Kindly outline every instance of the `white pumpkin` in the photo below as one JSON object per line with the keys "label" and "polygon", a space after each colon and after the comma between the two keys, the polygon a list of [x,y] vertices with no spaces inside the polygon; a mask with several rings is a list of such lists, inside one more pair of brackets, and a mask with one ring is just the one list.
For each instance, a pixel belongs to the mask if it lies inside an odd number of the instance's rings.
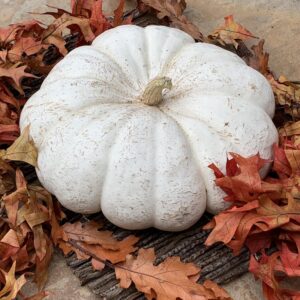
{"label": "white pumpkin", "polygon": [[37,174],[42,184],[59,199],[63,206],[80,213],[93,213],[101,211],[113,223],[126,229],[141,229],[153,226],[162,230],[175,231],[186,229],[197,221],[205,210],[216,213],[225,208],[224,194],[214,183],[214,175],[207,165],[214,163],[224,170],[228,152],[232,151],[247,156],[259,153],[264,158],[272,158],[272,146],[277,140],[277,131],[271,120],[275,106],[272,90],[264,77],[248,66],[236,55],[211,44],[197,43],[187,34],[177,29],[160,26],[139,27],[127,24],[107,31],[94,40],[93,45],[77,48],[56,65],[44,82],[40,90],[30,98],[23,110],[20,123],[23,130],[30,123],[30,133],[38,150],[38,163]]}

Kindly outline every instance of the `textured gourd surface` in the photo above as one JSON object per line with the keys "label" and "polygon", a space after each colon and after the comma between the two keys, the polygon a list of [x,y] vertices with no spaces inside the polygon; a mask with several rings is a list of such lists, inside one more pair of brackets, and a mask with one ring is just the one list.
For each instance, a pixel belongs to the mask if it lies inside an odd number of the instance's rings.
{"label": "textured gourd surface", "polygon": [[[264,158],[272,158],[272,146],[277,140],[277,131],[271,120],[275,105],[272,90],[263,76],[248,66],[237,56],[216,46],[203,43],[195,43],[189,35],[176,29],[159,26],[150,26],[145,29],[132,25],[118,27],[102,34],[91,45],[75,49],[56,65],[44,82],[40,90],[29,99],[21,115],[21,129],[30,123],[30,133],[39,152],[37,173],[42,184],[67,208],[82,213],[93,213],[101,210],[110,221],[119,226],[130,229],[140,229],[153,226],[165,230],[181,230],[190,226],[200,218],[205,209],[215,213],[226,207],[223,192],[215,186],[213,173],[207,166],[213,162],[224,170],[228,151],[247,156],[259,153]],[[171,90],[164,90],[162,102],[156,106],[145,105],[142,101],[143,92],[151,80],[159,75],[171,78],[173,86]]]}

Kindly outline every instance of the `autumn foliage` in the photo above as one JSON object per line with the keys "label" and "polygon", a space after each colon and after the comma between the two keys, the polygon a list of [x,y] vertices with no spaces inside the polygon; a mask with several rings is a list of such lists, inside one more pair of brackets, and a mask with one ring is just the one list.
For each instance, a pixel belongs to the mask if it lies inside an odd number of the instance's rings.
{"label": "autumn foliage", "polygon": [[226,192],[225,200],[233,204],[230,208],[216,216],[210,223],[205,226],[206,229],[213,229],[206,241],[207,246],[217,242],[222,242],[228,245],[237,255],[241,249],[245,245],[250,249],[251,255],[249,270],[262,280],[264,293],[267,299],[295,299],[300,296],[300,292],[283,289],[280,285],[280,281],[285,277],[300,277],[300,208],[299,193],[300,173],[299,164],[300,152],[299,141],[300,133],[299,126],[300,122],[288,124],[280,130],[280,147],[274,146],[274,157],[273,172],[265,180],[261,179],[259,171],[270,163],[263,160],[257,155],[249,158],[245,158],[233,153],[227,163],[226,176],[214,165],[209,166],[214,170],[216,177],[216,184]]}
{"label": "autumn foliage", "polygon": [[[270,70],[268,64],[269,54],[264,51],[264,40],[260,41],[249,50],[245,44],[248,39],[258,39],[250,31],[234,21],[233,16],[225,16],[225,22],[206,38],[183,13],[187,5],[184,0],[138,0],[136,9],[124,15],[125,0],[120,0],[112,18],[102,13],[102,0],[71,0],[71,12],[60,9],[44,13],[53,17],[54,21],[47,26],[35,20],[14,24],[0,30],[0,196],[0,300],[9,300],[21,295],[21,299],[34,300],[42,299],[49,294],[43,290],[27,299],[20,291],[30,276],[42,290],[47,279],[47,270],[55,247],[60,248],[65,255],[74,251],[79,259],[90,259],[94,268],[98,270],[109,267],[114,269],[121,287],[127,288],[132,284],[149,299],[231,299],[227,293],[210,280],[201,285],[196,283],[202,271],[194,264],[181,262],[179,257],[169,257],[158,265],[154,265],[155,254],[153,249],[137,249],[137,236],[131,235],[122,240],[117,240],[111,232],[103,229],[102,224],[94,221],[80,222],[69,222],[57,201],[37,182],[28,184],[22,172],[15,161],[22,161],[36,167],[37,152],[29,136],[29,128],[25,129],[20,137],[18,122],[23,105],[55,65],[73,48],[91,43],[96,36],[111,28],[124,24],[134,23],[137,16],[150,15],[157,23],[178,28],[187,32],[198,42],[203,41],[221,46],[239,55],[252,67],[262,73],[272,86],[277,106],[275,120],[279,128],[280,144],[274,146],[274,162],[266,161],[257,155],[247,158],[231,153],[224,173],[215,165],[210,166],[216,176],[216,184],[226,192],[226,200],[231,204],[230,208],[216,216],[205,228],[212,230],[205,244],[210,245],[216,242],[223,242],[237,254],[246,245],[251,253],[249,270],[262,281],[265,297],[271,300],[300,299],[299,291],[289,290],[281,284],[282,279],[300,277],[300,204],[299,200],[300,168],[300,124],[299,117],[300,83],[288,81],[284,76],[276,77]],[[273,165],[266,179],[262,180],[260,172]]]}

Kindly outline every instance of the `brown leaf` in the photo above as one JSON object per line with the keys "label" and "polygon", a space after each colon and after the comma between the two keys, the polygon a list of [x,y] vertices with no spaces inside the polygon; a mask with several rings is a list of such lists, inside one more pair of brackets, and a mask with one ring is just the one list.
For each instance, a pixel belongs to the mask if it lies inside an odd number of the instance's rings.
{"label": "brown leaf", "polygon": [[[245,158],[239,155],[234,153],[230,153],[234,160],[237,165],[236,174],[229,176],[224,176],[216,179],[216,184],[224,190],[229,195],[224,199],[227,201],[232,201],[237,200],[245,202],[250,201],[257,199],[258,193],[262,192],[262,186],[259,171],[268,161],[260,158],[261,156],[257,155],[247,158]],[[215,166],[208,166],[215,171],[216,170]],[[230,163],[230,161],[227,162]]]}
{"label": "brown leaf", "polygon": [[127,18],[124,21],[123,16],[125,5],[125,0],[120,0],[119,3],[118,7],[114,10],[114,16],[113,27],[116,27],[123,24],[130,24],[132,19],[131,17]]}
{"label": "brown leaf", "polygon": [[1,159],[0,160],[0,195],[1,197],[8,192],[10,192],[14,189],[15,185],[15,172],[13,168],[7,163]]}
{"label": "brown leaf", "polygon": [[259,41],[258,45],[254,45],[250,48],[253,50],[254,55],[251,57],[249,57],[249,61],[248,62],[249,66],[250,66],[258,71],[264,75],[266,75],[270,72],[268,67],[269,57],[269,53],[265,52],[264,51],[263,47],[265,42],[263,39]]}
{"label": "brown leaf", "polygon": [[13,229],[10,229],[4,236],[1,240],[0,243],[0,257],[2,261],[4,261],[8,259],[12,256],[16,254],[19,250],[20,249],[20,245],[17,234],[16,233]]}
{"label": "brown leaf", "polygon": [[283,76],[281,76],[276,80],[272,74],[267,74],[267,78],[272,87],[275,97],[277,103],[286,107],[285,111],[289,114],[294,117],[299,118],[300,114],[299,108],[300,98],[300,86],[299,84],[295,84],[289,81]]}
{"label": "brown leaf", "polygon": [[38,154],[33,142],[30,137],[29,132],[29,124],[23,131],[20,137],[6,150],[4,155],[2,154],[1,158],[10,160],[23,161],[36,167],[37,167],[37,156]]}
{"label": "brown leaf", "polygon": [[143,3],[155,9],[158,13],[158,17],[161,19],[167,17],[170,21],[172,26],[180,29],[186,32],[192,36],[195,40],[199,41],[203,41],[203,36],[199,29],[182,14],[186,6],[185,0],[162,0],[164,1],[158,0],[143,0]]}
{"label": "brown leaf", "polygon": [[78,244],[81,248],[82,249],[86,250],[85,253],[86,254],[90,255],[95,258],[96,257],[102,261],[106,261],[107,260],[114,264],[117,263],[125,261],[128,254],[132,253],[137,249],[134,245],[138,242],[139,238],[135,236],[131,235],[120,241],[116,240],[115,239],[115,244],[116,250],[106,249],[99,244],[88,244],[80,242]]}
{"label": "brown leaf", "polygon": [[90,24],[92,28],[95,35],[96,36],[97,36],[106,30],[112,27],[103,13],[102,8],[102,0],[97,0],[99,1],[95,1],[91,8],[91,17],[89,18]]}
{"label": "brown leaf", "polygon": [[93,221],[86,223],[77,222],[70,224],[72,223],[65,223],[62,227],[68,239],[86,243],[91,244],[101,245],[104,249],[116,250],[120,249],[116,239],[113,237],[112,232],[108,231],[99,231],[99,224]]}
{"label": "brown leaf", "polygon": [[195,282],[195,280],[199,275],[200,269],[191,263],[182,263],[179,257],[169,257],[163,262],[157,266],[152,265],[155,259],[154,249],[140,249],[136,258],[129,254],[125,263],[117,265],[115,269],[117,279],[120,279],[120,286],[123,288],[128,288],[131,284],[133,282],[138,290],[144,293],[147,299],[185,299],[231,299],[225,291],[224,292],[225,297],[217,298],[212,288],[211,287],[207,288]]}
{"label": "brown leaf", "polygon": [[297,173],[299,173],[300,171],[300,150],[295,150],[289,149],[291,150],[286,150],[284,151],[287,159],[292,170],[292,172]]}
{"label": "brown leaf", "polygon": [[[239,208],[235,207],[235,206],[227,211],[220,213],[214,217],[213,222],[214,226],[213,230],[209,235],[205,242],[206,245],[209,246],[219,241],[223,242],[224,244],[228,244],[234,237],[239,226],[241,221],[245,215],[245,212],[250,211],[258,207],[259,205],[258,201],[254,201],[250,202]],[[204,229],[212,229],[209,222],[208,225],[204,226]]]}
{"label": "brown leaf", "polygon": [[52,44],[56,46],[64,56],[67,52],[65,45],[65,41],[63,38],[63,33],[66,28],[76,25],[80,30],[86,42],[91,42],[95,37],[95,36],[91,29],[88,19],[72,16],[66,13],[65,12],[62,16],[57,19],[50,25],[48,27],[43,33],[42,38],[42,42]]}
{"label": "brown leaf", "polygon": [[245,40],[251,38],[258,38],[254,36],[253,35],[253,34],[245,28],[239,24],[235,22],[232,15],[231,15],[224,17],[225,21],[225,24],[219,27],[212,33],[210,37],[211,37],[218,40],[221,44],[225,45],[226,44],[233,44],[237,49],[238,45],[238,40]]}
{"label": "brown leaf", "polygon": [[45,246],[45,250],[46,254],[42,260],[41,261],[37,255],[36,258],[36,263],[35,278],[35,282],[36,282],[39,289],[40,290],[44,287],[47,281],[48,277],[48,268],[52,258],[53,252],[53,246],[50,240],[46,235],[45,237],[46,242]]}
{"label": "brown leaf", "polygon": [[0,79],[1,77],[5,77],[9,78],[15,83],[16,87],[17,88],[21,89],[21,84],[20,86],[21,81],[24,77],[35,78],[36,78],[36,76],[30,73],[28,73],[25,71],[27,67],[28,66],[10,66],[12,67],[6,68],[0,67]]}
{"label": "brown leaf", "polygon": [[[27,64],[33,72],[38,73],[43,75],[47,75],[59,61],[59,59],[53,63],[49,65],[45,64],[43,60],[44,58],[44,54],[36,54],[38,55],[23,58],[23,62]],[[65,47],[64,46],[64,51],[66,51]]]}
{"label": "brown leaf", "polygon": [[104,269],[105,268],[105,264],[102,262],[100,262],[100,261],[93,258],[92,257],[91,263],[94,269],[94,270],[98,270],[100,271]]}
{"label": "brown leaf", "polygon": [[46,45],[43,45],[41,40],[38,40],[31,36],[27,37],[23,37],[16,42],[11,49],[8,54],[10,61],[16,61],[14,60],[20,61],[22,56],[24,54],[28,56],[33,55],[38,53],[41,49],[46,48]]}
{"label": "brown leaf", "polygon": [[94,0],[71,0],[71,3],[72,15],[78,16],[82,16],[89,17],[89,14],[91,11],[95,2],[97,2]]}
{"label": "brown leaf", "polygon": [[0,269],[0,270],[3,274],[5,278],[5,285],[0,292],[0,296],[1,300],[11,300],[15,299],[18,293],[22,287],[26,282],[25,275],[21,275],[18,279],[15,278],[15,274],[16,262],[14,262],[11,267],[8,273],[7,273]]}

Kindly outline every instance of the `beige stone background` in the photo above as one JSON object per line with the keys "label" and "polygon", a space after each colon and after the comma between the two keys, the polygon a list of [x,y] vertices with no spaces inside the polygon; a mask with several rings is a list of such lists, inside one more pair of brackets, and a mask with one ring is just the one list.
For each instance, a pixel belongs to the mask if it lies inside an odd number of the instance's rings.
{"label": "beige stone background", "polygon": [[[217,26],[223,23],[223,17],[232,13],[236,20],[242,24],[255,35],[265,39],[266,41],[266,48],[270,53],[270,62],[271,68],[277,75],[284,74],[291,80],[300,80],[300,0],[215,0],[211,1],[199,0],[187,0],[188,6],[186,13],[189,18],[199,27],[204,34],[209,34]],[[81,287],[77,279],[66,265],[61,255],[56,253],[50,268],[49,279],[46,288],[52,293],[47,299],[56,300],[66,300],[101,299],[94,295],[86,287]],[[53,5],[62,8],[68,9],[70,0],[0,0],[0,26],[5,26],[12,23],[32,18],[29,12],[42,12],[47,9],[46,5]],[[225,287],[230,293],[234,300],[259,300],[263,299],[259,282],[254,281],[252,275],[247,274],[240,278]],[[116,5],[117,0],[104,0],[104,9],[109,13]],[[32,286],[28,286],[25,290],[31,294],[34,290]],[[136,1],[130,0],[127,7],[132,7]],[[48,18],[42,18],[43,22],[47,22]]]}

